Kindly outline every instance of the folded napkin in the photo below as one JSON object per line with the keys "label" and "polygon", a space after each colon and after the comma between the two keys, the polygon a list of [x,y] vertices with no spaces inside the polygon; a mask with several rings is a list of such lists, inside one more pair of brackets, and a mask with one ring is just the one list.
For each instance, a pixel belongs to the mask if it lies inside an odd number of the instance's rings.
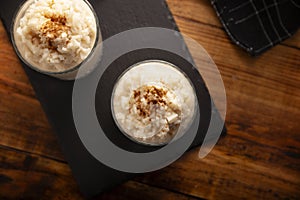
{"label": "folded napkin", "polygon": [[226,31],[234,42],[252,55],[258,55],[269,49],[284,40],[292,36],[296,32],[300,25],[300,0],[211,0],[212,3]]}

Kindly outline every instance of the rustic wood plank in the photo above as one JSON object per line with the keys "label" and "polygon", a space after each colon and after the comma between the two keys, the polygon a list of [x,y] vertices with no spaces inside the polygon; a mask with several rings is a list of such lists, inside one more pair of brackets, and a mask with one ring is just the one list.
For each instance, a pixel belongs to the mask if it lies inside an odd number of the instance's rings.
{"label": "rustic wood plank", "polygon": [[[0,146],[0,199],[79,199],[84,199],[84,197],[80,195],[77,184],[72,176],[68,165],[48,158],[45,158],[27,153],[21,152],[6,148]],[[126,183],[102,194],[94,199],[140,199],[142,195],[144,199],[156,199],[160,198],[167,199],[177,199],[181,200],[196,199],[196,198],[154,187],[133,181],[130,181]]]}
{"label": "rustic wood plank", "polygon": [[189,195],[184,195],[179,193],[175,193],[169,190],[167,190],[155,187],[150,186],[145,184],[133,181],[130,181],[118,187],[117,187],[111,191],[105,193],[96,198],[97,199],[110,200],[120,200],[127,199],[134,200],[147,199],[151,200],[155,199],[174,200],[174,199],[183,200],[194,200],[198,199],[199,200],[200,199]]}
{"label": "rustic wood plank", "polygon": [[48,199],[48,197],[57,198],[81,198],[76,184],[71,175],[71,172],[67,164],[59,162],[53,160],[16,151],[0,146],[0,198],[17,199],[37,199],[41,198]]}
{"label": "rustic wood plank", "polygon": [[[188,20],[194,21],[198,23],[202,23],[208,25],[217,27],[221,29],[223,29],[223,28],[212,6],[211,5],[211,1],[209,0],[167,0],[169,6],[174,16],[178,17],[182,17]],[[293,37],[286,40],[281,44],[293,47],[300,49],[300,32],[298,31]]]}
{"label": "rustic wood plank", "polygon": [[147,184],[156,183],[156,186],[168,188],[172,188],[178,191],[207,199],[230,199],[234,198],[261,199],[297,199],[300,195],[300,182],[299,161],[289,161],[295,159],[292,157],[281,160],[277,156],[275,151],[266,152],[268,149],[231,136],[226,136],[226,139],[222,140],[216,148],[204,159],[196,159],[198,153],[196,149],[187,154],[178,161],[167,168],[139,178],[137,180]]}
{"label": "rustic wood plank", "polygon": [[169,167],[149,175],[144,176],[138,180],[147,183],[152,183],[154,182],[161,187],[174,188],[178,191],[207,199],[227,199],[238,198],[265,199],[296,199],[300,196],[299,189],[299,178],[300,174],[296,171],[292,172],[280,167],[273,167],[261,165],[257,162],[252,160],[241,158],[243,159],[238,158],[234,155],[224,153],[224,151],[219,151],[216,148],[208,157],[202,160],[195,159],[198,153],[196,150],[181,159],[180,162],[177,162]]}
{"label": "rustic wood plank", "polygon": [[[25,95],[25,96],[15,91],[10,87],[6,87],[0,83],[0,94],[1,98],[0,103],[0,144],[22,150],[28,150],[37,154],[42,154],[47,155],[54,158],[64,160],[57,142],[57,139],[49,125],[38,101]],[[6,84],[13,84],[13,82],[7,79],[5,80]],[[20,90],[24,87],[18,87],[18,90]]]}

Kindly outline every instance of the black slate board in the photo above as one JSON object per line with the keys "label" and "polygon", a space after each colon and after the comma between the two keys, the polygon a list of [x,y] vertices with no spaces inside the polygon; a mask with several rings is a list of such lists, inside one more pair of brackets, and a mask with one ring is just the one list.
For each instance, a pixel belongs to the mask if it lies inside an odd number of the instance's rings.
{"label": "black slate board", "polygon": [[[23,63],[24,70],[28,76],[37,96],[40,101],[48,119],[54,130],[57,134],[62,147],[63,152],[81,189],[82,193],[88,197],[91,197],[115,186],[135,176],[135,174],[121,172],[110,168],[97,161],[85,148],[82,144],[76,132],[72,114],[72,97],[73,81],[62,81],[36,72],[32,70]],[[162,27],[170,29],[179,30],[178,29],[164,0],[90,0],[99,18],[102,36],[105,39],[116,34],[129,29],[141,27]],[[112,65],[120,74],[120,64],[125,68],[130,66],[135,63],[147,59],[160,59],[168,61],[182,67],[186,66],[185,72],[194,78],[192,80],[197,90],[197,95],[201,100],[200,108],[201,112],[201,117],[198,134],[191,147],[201,144],[203,140],[210,121],[211,107],[209,94],[203,81],[200,75],[196,73],[188,63],[183,59],[168,52],[164,52],[153,49],[148,49],[138,52],[133,52],[116,60]],[[132,151],[139,152],[152,151],[157,148],[148,147],[134,143],[120,133],[112,122],[110,117],[105,117],[101,120],[105,114],[102,112],[111,112],[106,110],[100,104],[95,106],[101,126],[105,126],[109,130],[106,134],[110,140],[125,149],[128,148]],[[1,0],[0,14],[6,28],[9,33],[12,18],[16,10],[22,1],[21,0],[7,1]],[[100,81],[96,95],[96,100],[101,98],[101,88],[105,90],[109,93],[108,87],[99,87],[103,82]],[[178,38],[178,47],[184,51],[182,40]],[[108,75],[103,78],[108,78],[112,75]]]}

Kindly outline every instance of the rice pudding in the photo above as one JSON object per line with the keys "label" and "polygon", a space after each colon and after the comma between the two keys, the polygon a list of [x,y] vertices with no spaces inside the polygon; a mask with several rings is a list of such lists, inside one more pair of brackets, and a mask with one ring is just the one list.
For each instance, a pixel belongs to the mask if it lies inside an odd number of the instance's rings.
{"label": "rice pudding", "polygon": [[120,130],[132,139],[143,144],[156,145],[161,145],[166,144],[172,140],[176,134],[184,134],[194,118],[195,107],[197,103],[195,93],[193,87],[184,74],[171,64],[163,61],[149,60],[137,64],[133,66],[120,77],[114,88],[112,98],[112,111],[114,119]]}
{"label": "rice pudding", "polygon": [[97,21],[94,12],[88,3],[83,0],[30,0],[24,3],[27,4],[27,8],[23,8],[23,13],[16,16],[13,37],[17,50],[23,59],[32,66],[42,72],[61,72],[69,70],[77,66],[85,60],[91,52],[95,44],[97,37]]}

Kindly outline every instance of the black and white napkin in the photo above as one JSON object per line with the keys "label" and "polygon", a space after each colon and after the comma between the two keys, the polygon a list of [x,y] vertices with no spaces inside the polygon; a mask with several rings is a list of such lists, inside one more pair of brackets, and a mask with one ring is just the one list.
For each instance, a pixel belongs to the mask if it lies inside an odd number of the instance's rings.
{"label": "black and white napkin", "polygon": [[292,36],[296,32],[300,25],[300,0],[211,0],[212,4],[216,10],[217,14],[230,37],[236,44],[244,49],[252,55],[258,55],[269,49],[284,40]]}

